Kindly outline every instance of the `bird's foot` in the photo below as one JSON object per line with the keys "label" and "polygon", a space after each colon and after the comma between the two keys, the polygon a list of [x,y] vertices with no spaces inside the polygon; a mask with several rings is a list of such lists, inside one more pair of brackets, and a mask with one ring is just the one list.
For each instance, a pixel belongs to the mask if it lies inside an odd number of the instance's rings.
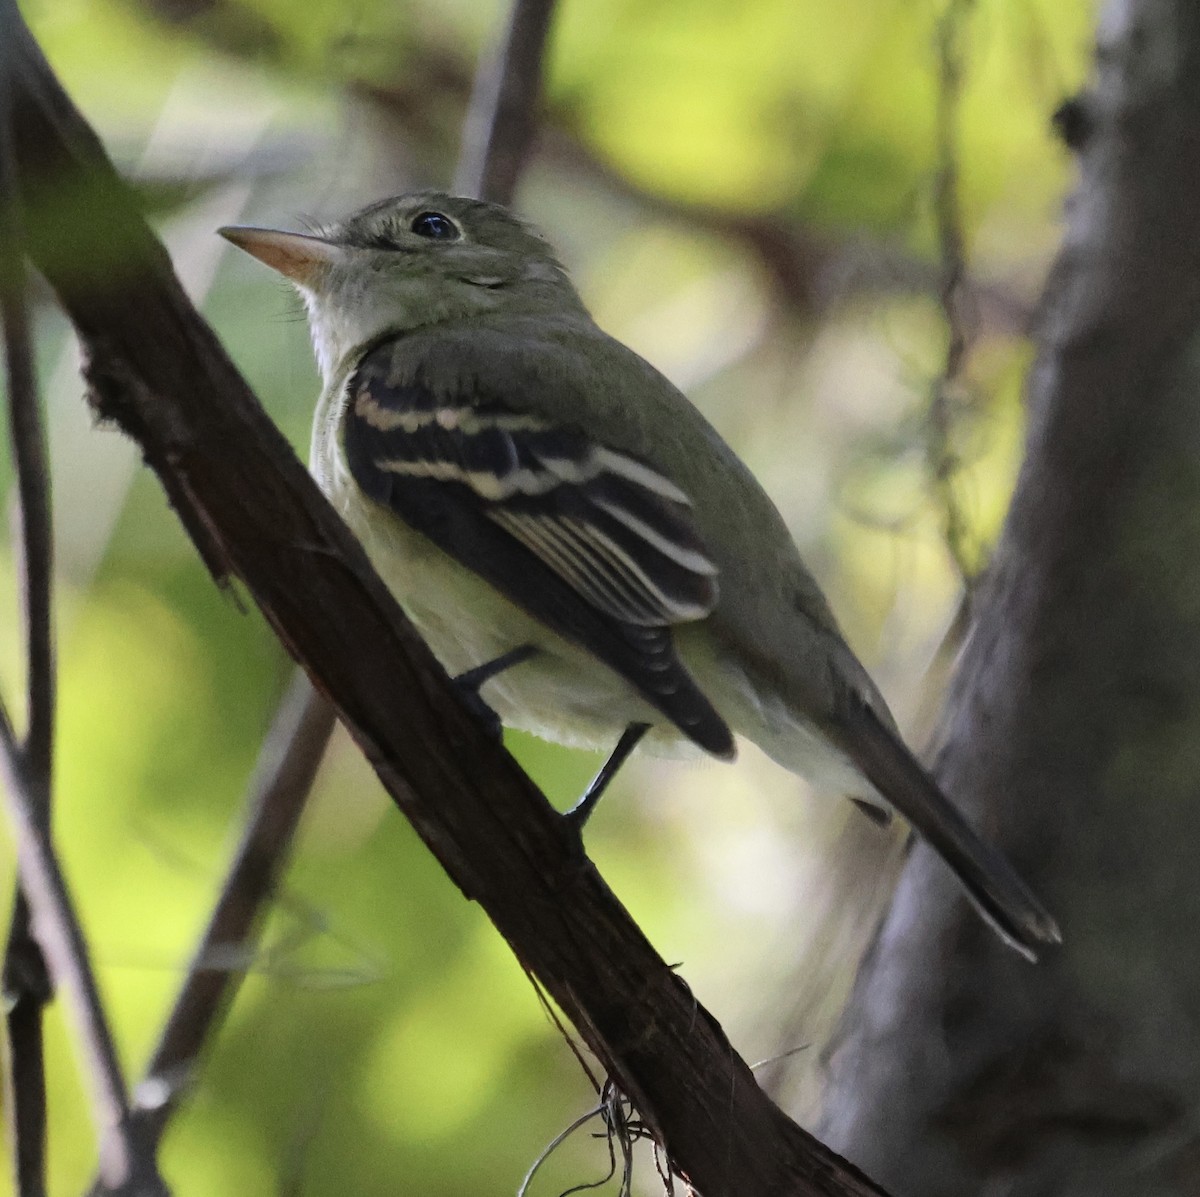
{"label": "bird's foot", "polygon": [[584,826],[616,773],[650,728],[650,723],[632,723],[623,732],[615,748],[576,804],[565,812],[563,816],[582,844],[582,833]]}

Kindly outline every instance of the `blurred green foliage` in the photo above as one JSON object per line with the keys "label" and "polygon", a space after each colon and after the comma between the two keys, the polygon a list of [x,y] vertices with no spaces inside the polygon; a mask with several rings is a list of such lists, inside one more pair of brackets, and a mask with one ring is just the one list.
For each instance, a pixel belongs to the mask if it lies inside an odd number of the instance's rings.
{"label": "blurred green foliage", "polygon": [[[559,246],[599,320],[683,384],[774,494],[856,644],[917,736],[923,731],[921,678],[959,593],[929,459],[929,394],[946,352],[933,213],[936,3],[811,0],[563,0],[549,67],[546,131],[521,200]],[[164,1150],[164,1169],[178,1194],[513,1191],[540,1147],[594,1100],[519,968],[479,912],[449,884],[343,737],[325,765],[280,901],[232,1013]],[[292,4],[275,0],[28,0],[24,9],[53,64],[157,216],[187,284],[301,454],[317,383],[297,302],[254,262],[228,259],[211,230],[235,220],[282,223],[341,212],[394,190],[449,181],[474,60],[503,27],[503,5],[469,0]],[[257,751],[290,669],[248,601],[213,587],[148,474],[114,433],[88,427],[69,336],[47,304],[38,318],[59,534],[58,648],[62,675],[55,828],[131,1076],[145,1061],[217,888]],[[593,854],[614,888],[752,1060],[819,1040],[853,965],[858,928],[855,874],[884,860],[838,851],[845,805],[797,797],[797,784],[748,750],[737,768],[644,761],[630,767],[588,834]],[[961,202],[972,281],[968,370],[955,384],[951,449],[962,464],[953,486],[981,558],[998,529],[1020,452],[1024,329],[1055,241],[1070,162],[1049,134],[1049,113],[1085,78],[1091,11],[1080,2],[981,0],[969,14],[960,129]],[[81,1192],[95,1163],[86,1101],[60,1008],[49,1019],[52,1193]],[[0,687],[20,715],[21,652],[12,543],[0,540]],[[558,803],[571,800],[597,761],[519,737],[512,747]],[[534,1192],[552,1194],[603,1172],[604,1146],[581,1134],[547,1167]],[[802,1113],[815,1076],[815,1049],[769,1077]],[[0,495],[11,493],[11,463],[0,452]]]}

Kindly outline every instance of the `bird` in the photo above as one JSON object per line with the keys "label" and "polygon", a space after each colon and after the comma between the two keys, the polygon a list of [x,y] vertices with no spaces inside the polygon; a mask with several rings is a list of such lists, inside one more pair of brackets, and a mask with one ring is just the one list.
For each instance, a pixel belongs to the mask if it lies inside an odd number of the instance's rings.
{"label": "bird", "polygon": [[499,204],[422,190],[374,203],[342,220],[303,233],[244,226],[222,227],[221,236],[286,277],[304,301],[323,388],[314,415],[309,469],[433,652],[484,716],[562,743],[612,752],[570,817],[580,829],[609,781],[635,747],[734,758],[738,734],[817,788],[845,795],[884,821],[896,810],[938,853],[1001,939],[1030,959],[1061,938],[1057,924],[1002,853],[979,836],[906,746],[881,694],[849,646],[776,507],[745,464],[690,401],[660,371],[597,326],[551,245],[533,226]]}

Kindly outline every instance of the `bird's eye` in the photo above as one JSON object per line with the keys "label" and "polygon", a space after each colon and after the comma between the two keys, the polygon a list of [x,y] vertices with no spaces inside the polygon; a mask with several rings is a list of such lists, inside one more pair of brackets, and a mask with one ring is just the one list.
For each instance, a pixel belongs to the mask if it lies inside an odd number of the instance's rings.
{"label": "bird's eye", "polygon": [[411,230],[418,235],[435,240],[454,240],[459,236],[459,231],[455,224],[447,217],[435,211],[425,211],[414,217],[410,225]]}

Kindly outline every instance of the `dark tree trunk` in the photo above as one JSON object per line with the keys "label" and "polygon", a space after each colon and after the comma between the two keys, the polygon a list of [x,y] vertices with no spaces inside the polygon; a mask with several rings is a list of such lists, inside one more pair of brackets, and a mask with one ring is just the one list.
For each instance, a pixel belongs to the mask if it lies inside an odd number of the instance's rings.
{"label": "dark tree trunk", "polygon": [[1067,945],[1036,969],[995,945],[926,850],[918,848],[860,976],[832,1060],[824,1123],[828,1141],[901,1197],[960,1197],[964,1194],[1161,1197],[1200,1193],[1200,912],[1200,6],[1192,0],[1117,0],[1101,16],[1095,85],[1070,111],[1069,132],[1080,153],[1080,177],[1042,315],[1039,357],[1030,379],[1028,455],[948,705],[936,770],[942,782],[1009,850],[1062,922]]}

